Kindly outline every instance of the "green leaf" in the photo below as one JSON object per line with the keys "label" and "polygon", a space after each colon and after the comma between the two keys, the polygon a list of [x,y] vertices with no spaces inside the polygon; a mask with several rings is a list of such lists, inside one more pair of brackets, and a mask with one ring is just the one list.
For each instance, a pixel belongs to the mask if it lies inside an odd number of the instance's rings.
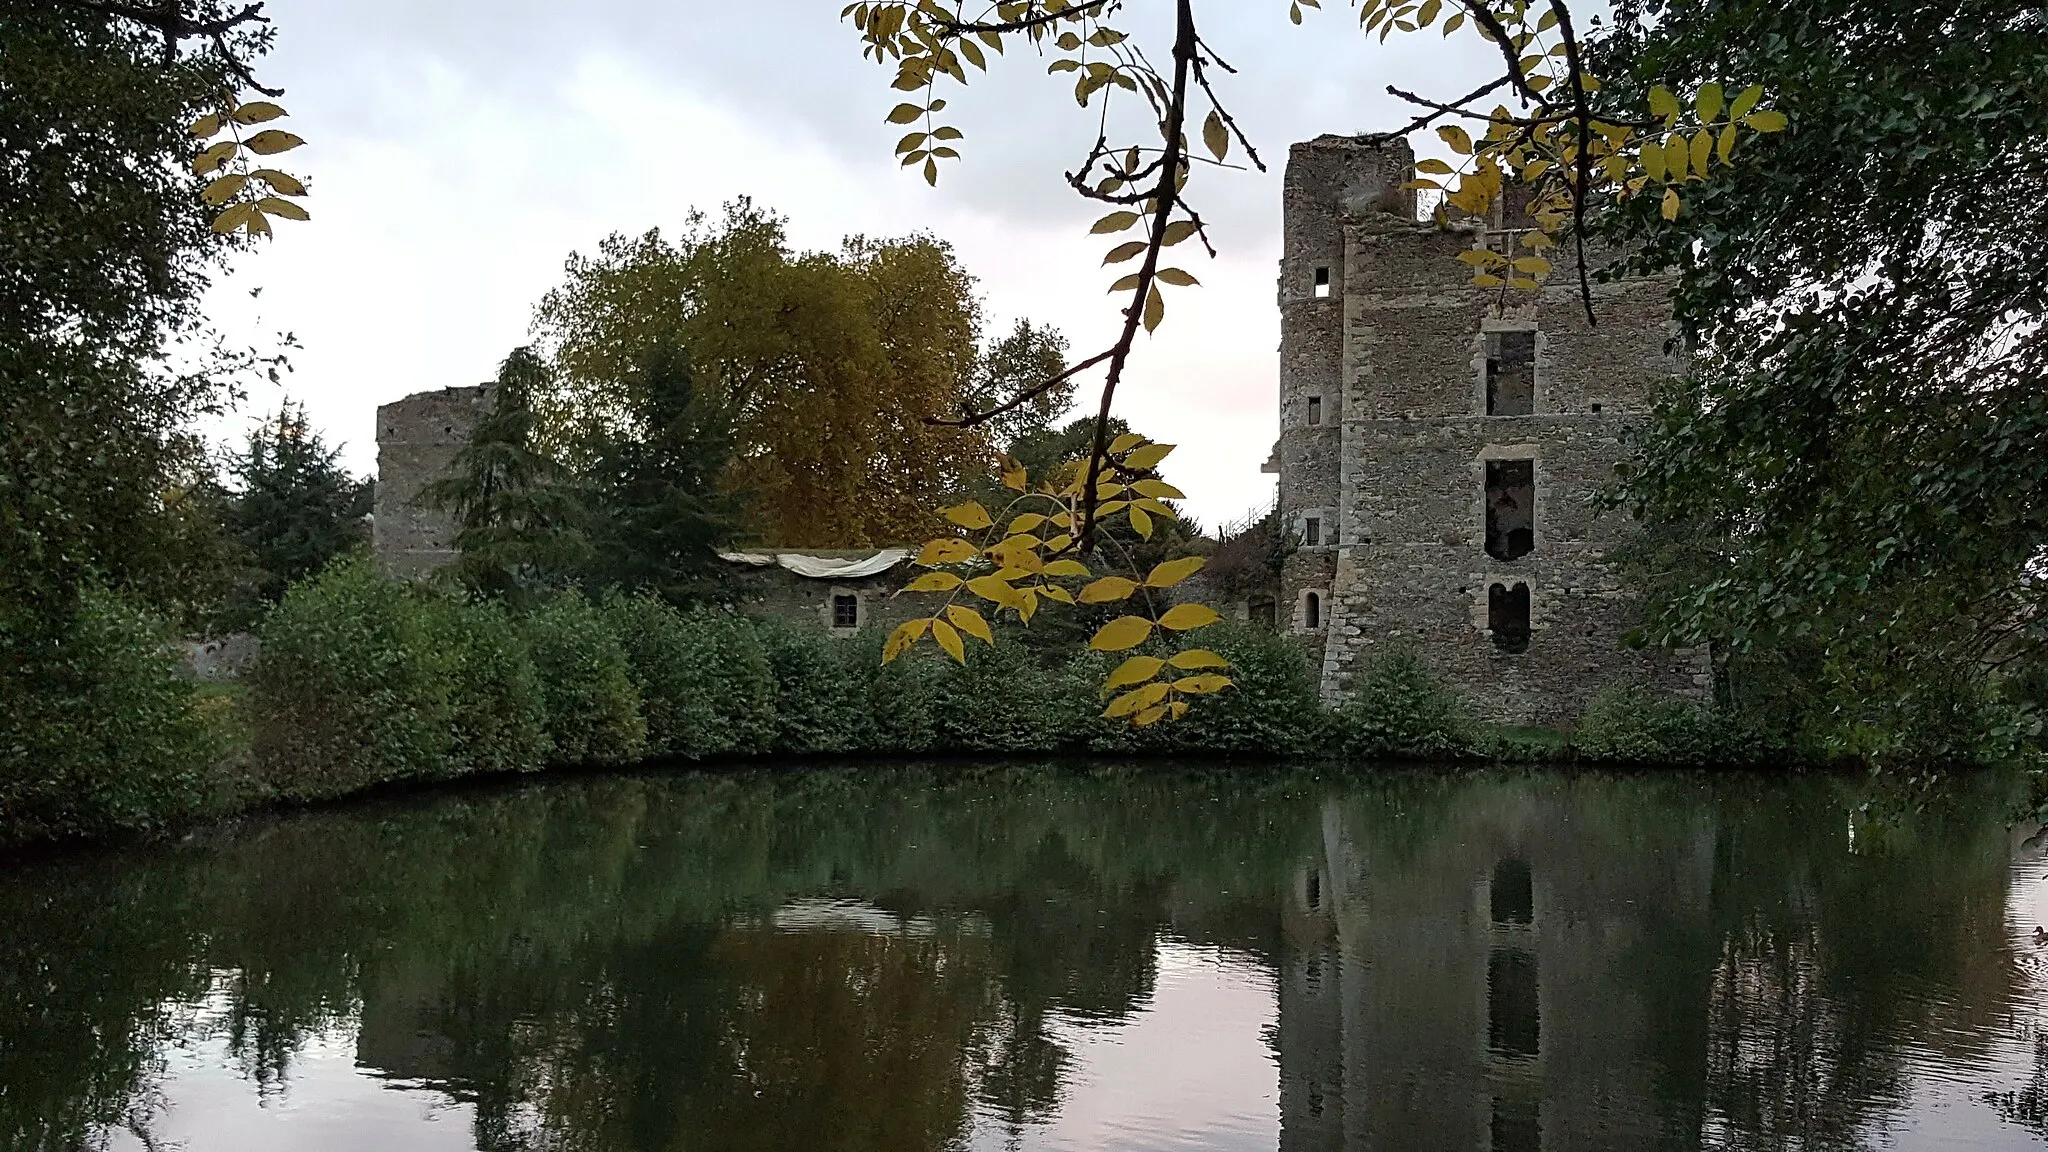
{"label": "green leaf", "polygon": [[1788,125],[1788,118],[1784,113],[1774,110],[1764,110],[1749,114],[1743,121],[1745,125],[1760,133],[1773,133],[1784,130]]}
{"label": "green leaf", "polygon": [[1104,265],[1126,262],[1145,252],[1149,246],[1146,242],[1130,241],[1119,245],[1106,254],[1103,260]]}
{"label": "green leaf", "polygon": [[1729,110],[1730,121],[1739,121],[1753,109],[1762,97],[1764,90],[1763,84],[1753,84],[1740,93]]}
{"label": "green leaf", "polygon": [[1680,105],[1675,95],[1662,85],[1652,87],[1648,99],[1650,111],[1654,116],[1668,120],[1677,116],[1680,111]]}

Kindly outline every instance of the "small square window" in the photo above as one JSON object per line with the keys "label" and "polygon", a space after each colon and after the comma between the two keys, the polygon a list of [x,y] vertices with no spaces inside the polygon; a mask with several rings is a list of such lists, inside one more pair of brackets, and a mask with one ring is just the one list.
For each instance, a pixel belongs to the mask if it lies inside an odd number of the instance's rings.
{"label": "small square window", "polygon": [[1327,267],[1317,267],[1315,271],[1314,288],[1314,296],[1318,299],[1325,299],[1331,297],[1332,291],[1331,269]]}
{"label": "small square window", "polygon": [[1304,543],[1309,546],[1316,546],[1321,544],[1321,520],[1317,517],[1308,517],[1304,519],[1303,535]]}
{"label": "small square window", "polygon": [[856,629],[859,624],[859,605],[858,596],[851,594],[834,594],[831,599],[832,625],[835,629]]}
{"label": "small square window", "polygon": [[1318,396],[1309,396],[1307,400],[1307,424],[1312,425],[1320,425],[1322,421],[1322,398]]}

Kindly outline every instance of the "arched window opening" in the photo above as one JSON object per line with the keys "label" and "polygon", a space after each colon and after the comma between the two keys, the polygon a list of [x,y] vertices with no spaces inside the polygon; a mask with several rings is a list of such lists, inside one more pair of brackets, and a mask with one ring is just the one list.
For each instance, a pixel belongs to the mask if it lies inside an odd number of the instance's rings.
{"label": "arched window opening", "polygon": [[1496,645],[1504,651],[1512,653],[1522,653],[1529,647],[1531,632],[1531,604],[1530,591],[1527,584],[1518,582],[1510,588],[1498,583],[1491,585],[1488,591],[1488,628]]}
{"label": "arched window opening", "polygon": [[1512,561],[1530,553],[1534,546],[1535,493],[1533,460],[1499,460],[1486,463],[1485,512],[1485,551],[1497,560]]}
{"label": "arched window opening", "polygon": [[1303,599],[1303,622],[1305,630],[1312,631],[1320,630],[1322,626],[1322,599],[1318,592],[1307,592]]}

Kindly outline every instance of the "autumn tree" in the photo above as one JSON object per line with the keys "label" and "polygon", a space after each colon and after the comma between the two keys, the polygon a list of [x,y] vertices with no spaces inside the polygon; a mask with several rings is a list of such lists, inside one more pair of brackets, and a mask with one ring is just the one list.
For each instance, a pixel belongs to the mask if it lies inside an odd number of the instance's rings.
{"label": "autumn tree", "polygon": [[927,236],[888,240],[853,237],[835,254],[793,251],[780,218],[742,199],[714,219],[698,212],[680,235],[611,236],[594,255],[571,256],[564,284],[542,300],[533,325],[556,372],[556,385],[538,401],[547,440],[570,457],[597,442],[634,407],[634,366],[664,340],[688,351],[701,401],[723,414],[731,429],[734,459],[726,482],[748,500],[748,526],[764,543],[785,546],[843,546],[902,541],[929,530],[937,505],[990,460],[985,434],[930,424],[931,413],[958,411],[977,373],[980,313],[973,282],[945,243]]}

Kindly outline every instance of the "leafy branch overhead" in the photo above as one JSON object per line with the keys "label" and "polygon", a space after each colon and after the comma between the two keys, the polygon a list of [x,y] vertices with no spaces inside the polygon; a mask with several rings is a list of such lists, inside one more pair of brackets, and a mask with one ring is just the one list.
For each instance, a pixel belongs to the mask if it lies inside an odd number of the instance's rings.
{"label": "leafy branch overhead", "polygon": [[1076,526],[1082,524],[1084,505],[1103,517],[1122,514],[1137,534],[1150,540],[1158,520],[1178,517],[1169,501],[1183,498],[1182,492],[1157,477],[1156,468],[1174,448],[1127,432],[1110,443],[1106,470],[1095,474],[1083,460],[1072,461],[1060,479],[1031,488],[1023,466],[1010,461],[1002,477],[1003,486],[1017,495],[997,513],[977,501],[946,509],[943,515],[962,531],[928,541],[915,562],[933,570],[910,583],[903,591],[947,596],[939,612],[901,624],[885,645],[884,662],[893,661],[928,637],[952,659],[966,663],[966,637],[994,646],[996,637],[977,600],[998,618],[1005,611],[1027,626],[1045,601],[1069,605],[1108,605],[1143,600],[1138,611],[1115,618],[1098,629],[1089,643],[1092,651],[1134,653],[1104,681],[1103,695],[1113,697],[1103,715],[1144,726],[1186,715],[1193,699],[1229,688],[1228,661],[1208,650],[1176,648],[1175,638],[1219,622],[1220,615],[1205,605],[1184,603],[1159,608],[1151,594],[1176,588],[1206,564],[1200,556],[1168,560],[1133,576],[1099,575],[1077,555]]}
{"label": "leafy branch overhead", "polygon": [[268,101],[240,103],[231,94],[224,96],[220,110],[203,115],[189,127],[190,134],[201,141],[212,140],[226,132],[227,137],[205,147],[191,162],[195,175],[210,179],[201,193],[207,204],[219,210],[212,225],[219,234],[246,231],[250,236],[272,234],[271,217],[300,221],[310,219],[306,210],[294,201],[309,194],[307,186],[298,178],[275,168],[254,166],[253,157],[267,157],[295,149],[305,143],[298,135],[276,128],[260,129],[245,136],[243,130],[283,118],[286,110]]}

